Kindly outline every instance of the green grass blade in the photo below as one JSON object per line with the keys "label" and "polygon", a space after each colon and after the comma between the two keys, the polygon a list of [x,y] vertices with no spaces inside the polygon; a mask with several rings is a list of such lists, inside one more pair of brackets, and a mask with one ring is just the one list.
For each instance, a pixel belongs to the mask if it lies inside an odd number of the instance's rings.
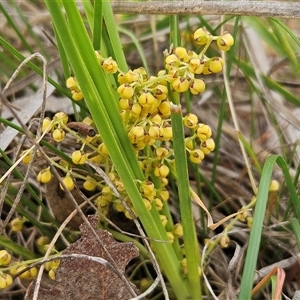
{"label": "green grass blade", "polygon": [[[184,245],[188,271],[187,276],[192,299],[202,299],[202,292],[200,286],[199,268],[200,262],[200,251],[195,230],[195,225],[192,210],[192,208],[187,161],[185,145],[182,110],[179,101],[179,94],[168,91],[172,98],[172,102],[178,106],[174,107],[171,116],[173,135],[173,145],[176,164],[177,181],[179,198],[179,204],[181,220],[183,231]],[[180,45],[180,34],[178,28],[178,16],[170,16],[170,42],[176,47]]]}
{"label": "green grass blade", "polygon": [[2,235],[0,235],[0,242],[1,248],[8,249],[18,256],[22,256],[25,259],[34,259],[39,257],[39,256],[31,251],[20,245],[19,244],[12,241],[6,237]]}
{"label": "green grass blade", "polygon": [[287,164],[281,156],[273,155],[267,158],[263,168],[259,187],[253,220],[245,262],[243,272],[240,290],[239,299],[242,300],[251,298],[251,293],[258,255],[261,239],[264,218],[268,199],[269,187],[275,163],[281,168],[290,194],[291,200],[294,206],[297,219],[300,220],[300,205],[295,187],[289,173]]}

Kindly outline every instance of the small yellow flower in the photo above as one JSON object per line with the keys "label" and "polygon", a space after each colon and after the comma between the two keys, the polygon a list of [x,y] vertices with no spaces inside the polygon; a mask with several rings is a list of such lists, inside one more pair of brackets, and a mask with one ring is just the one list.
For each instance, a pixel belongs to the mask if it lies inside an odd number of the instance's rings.
{"label": "small yellow flower", "polygon": [[157,166],[156,166],[154,170],[154,175],[158,177],[164,178],[168,176],[169,172],[169,168],[165,165],[161,164]]}
{"label": "small yellow flower", "polygon": [[204,159],[204,154],[200,149],[196,149],[191,151],[190,152],[189,158],[193,163],[198,164]]}
{"label": "small yellow flower", "polygon": [[141,106],[145,108],[149,108],[154,104],[155,100],[154,96],[149,92],[144,92],[146,93],[142,93],[138,98],[138,101]]}
{"label": "small yellow flower", "polygon": [[180,77],[176,79],[172,82],[172,86],[174,90],[174,91],[182,93],[183,92],[187,91],[189,88],[190,83],[189,82],[186,78],[185,78]]}
{"label": "small yellow flower", "polygon": [[230,239],[229,238],[227,234],[225,234],[221,237],[220,242],[221,247],[226,248],[229,246]]}
{"label": "small yellow flower", "polygon": [[[35,267],[32,268],[20,274],[19,277],[20,278],[24,279],[31,280],[37,276],[37,268]],[[20,266],[19,268],[18,266],[17,273],[20,272],[26,268],[25,266]]]}
{"label": "small yellow flower", "polygon": [[20,153],[20,157],[22,157],[25,153],[27,154],[23,157],[22,162],[25,164],[29,164],[31,160],[32,156],[32,151],[25,150]]}
{"label": "small yellow flower", "polygon": [[87,157],[86,153],[83,153],[85,152],[81,150],[77,150],[73,152],[71,157],[73,162],[73,163],[78,164],[85,164],[87,159]]}
{"label": "small yellow flower", "polygon": [[[160,190],[157,194],[158,194],[158,198],[159,197],[163,200],[161,201],[166,201],[170,198],[170,194],[168,190],[164,189]],[[163,178],[161,179],[165,179],[167,178]]]}
{"label": "small yellow flower", "polygon": [[102,68],[108,73],[113,74],[117,72],[118,70],[118,66],[116,62],[117,61],[115,61],[110,57],[105,59],[102,62]]}
{"label": "small yellow flower", "polygon": [[56,128],[53,132],[52,135],[52,139],[53,137],[54,141],[58,142],[62,142],[64,140],[65,136],[65,132],[64,130],[60,128]]}
{"label": "small yellow flower", "polygon": [[171,140],[173,136],[173,134],[172,127],[169,125],[170,126],[160,127],[160,139],[163,140],[168,141],[166,140]]}
{"label": "small yellow flower", "polygon": [[128,110],[130,107],[130,100],[128,99],[120,98],[119,103],[119,107],[123,110]]}
{"label": "small yellow flower", "polygon": [[178,223],[176,224],[175,224],[172,231],[175,237],[182,237],[183,235],[183,229],[182,224]]}
{"label": "small yellow flower", "polygon": [[167,148],[163,147],[157,147],[155,150],[156,156],[162,159],[163,158],[164,158],[169,154],[169,150]]}
{"label": "small yellow flower", "polygon": [[74,101],[78,101],[82,100],[84,96],[83,97],[83,93],[79,90],[73,90],[71,91],[72,97],[72,98]]}
{"label": "small yellow flower", "polygon": [[66,84],[67,88],[71,89],[79,87],[78,86],[77,80],[73,77],[70,77],[66,80]]}
{"label": "small yellow flower", "polygon": [[170,243],[173,243],[175,238],[172,232],[166,232],[167,236],[168,239]]}
{"label": "small yellow flower", "polygon": [[13,280],[11,276],[11,275],[5,273],[1,273],[0,276],[0,289],[4,289],[12,285]]}
{"label": "small yellow flower", "polygon": [[5,266],[9,265],[9,264],[11,261],[11,255],[5,250],[0,250],[0,266]]}
{"label": "small yellow flower", "polygon": [[158,108],[160,112],[163,116],[163,117],[167,117],[171,115],[171,111],[170,102],[166,100],[161,102]]}
{"label": "small yellow flower", "polygon": [[59,112],[55,114],[53,118],[54,121],[57,122],[62,122],[63,124],[67,124],[68,120],[68,115],[66,113],[62,112]]}
{"label": "small yellow flower", "polygon": [[204,66],[204,61],[198,57],[196,58],[194,58],[190,59],[188,69],[189,67],[189,71],[194,74],[201,74],[203,72]]}
{"label": "small yellow flower", "polygon": [[[71,176],[69,175],[68,175],[63,178],[62,179],[63,182],[68,190],[70,190],[70,191],[74,189],[75,185],[73,180]],[[60,187],[63,191],[64,189],[64,188],[60,183]]]}
{"label": "small yellow flower", "polygon": [[153,201],[157,210],[157,211],[161,211],[162,210],[164,205],[163,202],[160,198],[155,198]]}
{"label": "small yellow flower", "polygon": [[198,117],[194,114],[190,113],[186,115],[183,119],[184,126],[185,126],[192,129],[196,127],[198,123]]}
{"label": "small yellow flower", "polygon": [[168,221],[167,217],[164,215],[159,215],[161,221],[164,228],[166,226],[168,222]]}
{"label": "small yellow flower", "polygon": [[129,84],[125,83],[121,85],[120,85],[117,90],[117,91],[121,97],[122,98],[128,99],[132,98],[132,97],[134,94],[134,90],[132,86]]}
{"label": "small yellow flower", "polygon": [[278,181],[276,180],[272,180],[270,184],[269,191],[272,192],[276,192],[278,191],[280,186]]}
{"label": "small yellow flower", "polygon": [[146,198],[143,198],[143,201],[145,205],[147,210],[149,211],[153,208],[152,207],[150,200]]}
{"label": "small yellow flower", "polygon": [[52,128],[53,121],[51,121],[51,119],[47,117],[45,118],[44,119],[42,125],[42,132],[49,132]]}
{"label": "small yellow flower", "polygon": [[199,93],[205,92],[204,91],[206,87],[204,80],[200,79],[196,79],[198,78],[194,79],[190,82],[190,92],[195,95],[197,95]]}
{"label": "small yellow flower", "polygon": [[210,34],[206,29],[207,28],[203,27],[195,31],[194,36],[194,40],[195,40],[197,44],[202,45],[208,44],[207,43],[211,35]]}
{"label": "small yellow flower", "polygon": [[93,178],[89,177],[88,177],[86,181],[83,184],[84,189],[86,189],[88,191],[94,191],[96,189],[97,185],[96,181]]}
{"label": "small yellow flower", "polygon": [[51,278],[49,279],[55,280],[56,270],[57,272],[57,267],[54,267],[49,271],[48,276]]}
{"label": "small yellow flower", "polygon": [[37,176],[37,180],[42,183],[46,183],[50,182],[52,178],[52,174],[50,170],[50,167],[49,167],[45,169],[44,169],[39,172]]}
{"label": "small yellow flower", "polygon": [[231,34],[227,33],[222,34],[224,35],[219,36],[217,40],[216,39],[217,46],[218,46],[220,50],[227,51],[228,51],[233,44],[234,44],[234,40]]}
{"label": "small yellow flower", "polygon": [[215,147],[215,143],[213,139],[210,138],[206,140],[201,143],[200,147],[201,151],[205,154],[209,154],[210,152],[214,151]]}
{"label": "small yellow flower", "polygon": [[212,133],[212,131],[210,127],[208,125],[200,123],[198,126],[197,131],[196,129],[196,134],[198,138],[202,141],[204,141],[211,137]]}
{"label": "small yellow flower", "polygon": [[18,217],[11,220],[10,224],[12,231],[17,232],[21,231],[23,229],[23,225],[25,221],[23,218]]}
{"label": "small yellow flower", "polygon": [[211,59],[208,64],[209,70],[214,73],[216,73],[221,72],[224,65],[224,62],[222,58],[218,57],[215,57]]}

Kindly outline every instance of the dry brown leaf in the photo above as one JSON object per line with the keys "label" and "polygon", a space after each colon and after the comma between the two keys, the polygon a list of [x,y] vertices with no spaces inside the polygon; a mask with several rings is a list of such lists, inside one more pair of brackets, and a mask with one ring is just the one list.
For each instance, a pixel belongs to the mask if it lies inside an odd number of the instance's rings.
{"label": "dry brown leaf", "polygon": [[[56,278],[54,286],[50,289],[40,288],[38,296],[38,300],[92,300],[99,299],[108,300],[129,299],[133,297],[124,282],[110,269],[105,265],[86,259],[72,258],[61,259],[60,265],[56,273]],[[139,252],[134,243],[120,243],[115,241],[109,232],[105,230],[99,230],[97,227],[98,218],[94,216],[89,216],[88,219],[100,238],[103,244],[117,265],[119,271],[123,274],[126,266],[131,259],[138,256]],[[85,223],[80,226],[82,236],[79,240],[72,244],[64,251],[63,255],[78,254],[82,254],[102,258],[109,261],[109,259],[102,248],[96,240],[90,228]],[[33,282],[29,287],[24,300],[31,300],[33,297],[35,283]],[[135,287],[132,285],[134,290],[136,291]]]}

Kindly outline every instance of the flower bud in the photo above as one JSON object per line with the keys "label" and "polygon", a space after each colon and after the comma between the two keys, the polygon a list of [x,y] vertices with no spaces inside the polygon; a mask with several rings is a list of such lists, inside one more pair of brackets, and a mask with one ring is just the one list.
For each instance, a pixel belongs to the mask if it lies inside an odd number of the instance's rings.
{"label": "flower bud", "polygon": [[58,142],[62,142],[64,140],[65,136],[65,132],[64,130],[60,128],[56,128],[53,132],[52,135],[52,139],[53,137],[54,141]]}
{"label": "flower bud", "polygon": [[52,178],[52,174],[50,170],[50,167],[49,167],[45,169],[44,169],[39,172],[37,176],[37,180],[42,183],[46,183],[50,182]]}
{"label": "flower bud", "polygon": [[[69,191],[73,190],[75,185],[73,180],[71,176],[69,175],[68,175],[63,178],[62,179],[63,182],[68,190],[71,190]],[[64,190],[64,188],[62,184],[59,184],[61,189]]]}
{"label": "flower bud", "polygon": [[167,177],[169,173],[169,168],[165,165],[161,164],[157,166],[156,166],[154,170],[154,175],[158,177],[163,177],[161,178]]}
{"label": "flower bud", "polygon": [[198,138],[202,141],[204,141],[211,137],[212,133],[211,129],[208,125],[200,123],[196,131],[196,134]]}
{"label": "flower bud", "polygon": [[1,273],[0,276],[0,289],[4,289],[12,285],[13,280],[11,276],[11,275],[5,273]]}
{"label": "flower bud", "polygon": [[190,153],[189,160],[190,158],[191,162],[196,163],[194,164],[199,164],[204,158],[204,153],[199,149],[194,149],[196,150],[192,150]]}
{"label": "flower bud", "polygon": [[73,162],[73,163],[78,164],[85,164],[85,163],[87,159],[87,155],[83,152],[85,151],[79,150],[77,150],[73,152],[71,157]]}
{"label": "flower bud", "polygon": [[200,150],[205,154],[209,154],[211,152],[215,149],[215,143],[213,139],[210,138],[202,142],[200,146]]}
{"label": "flower bud", "polygon": [[194,40],[195,40],[197,44],[202,45],[208,44],[207,43],[210,37],[210,33],[207,31],[205,27],[202,27],[195,31],[194,36]]}
{"label": "flower bud", "polygon": [[182,237],[183,235],[183,229],[182,224],[178,223],[174,225],[173,230],[174,231],[172,231],[175,237]]}
{"label": "flower bud", "polygon": [[183,119],[184,126],[188,127],[189,128],[195,128],[198,122],[198,117],[194,114],[190,113],[186,115]]}
{"label": "flower bud", "polygon": [[0,266],[5,266],[9,265],[9,264],[11,261],[11,255],[5,250],[0,250]]}

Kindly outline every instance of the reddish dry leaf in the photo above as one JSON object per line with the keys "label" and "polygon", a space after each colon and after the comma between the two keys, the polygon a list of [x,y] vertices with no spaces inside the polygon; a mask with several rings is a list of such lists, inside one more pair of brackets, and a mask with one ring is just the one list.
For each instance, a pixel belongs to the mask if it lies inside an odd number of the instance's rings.
{"label": "reddish dry leaf", "polygon": [[[55,283],[53,287],[49,289],[43,288],[39,290],[38,300],[96,300],[108,300],[129,299],[133,297],[128,288],[118,276],[106,266],[91,260],[75,258],[67,258],[61,260],[60,266],[57,270]],[[126,266],[131,259],[138,256],[139,252],[134,243],[120,243],[115,241],[109,232],[97,228],[98,218],[91,215],[88,219],[117,265],[119,271],[123,274]],[[109,261],[109,259],[102,248],[96,240],[91,230],[86,224],[81,224],[80,229],[83,235],[79,240],[72,244],[65,250],[63,254],[83,254],[102,258]],[[33,296],[35,282],[32,282],[28,289],[24,300],[31,300]]]}

